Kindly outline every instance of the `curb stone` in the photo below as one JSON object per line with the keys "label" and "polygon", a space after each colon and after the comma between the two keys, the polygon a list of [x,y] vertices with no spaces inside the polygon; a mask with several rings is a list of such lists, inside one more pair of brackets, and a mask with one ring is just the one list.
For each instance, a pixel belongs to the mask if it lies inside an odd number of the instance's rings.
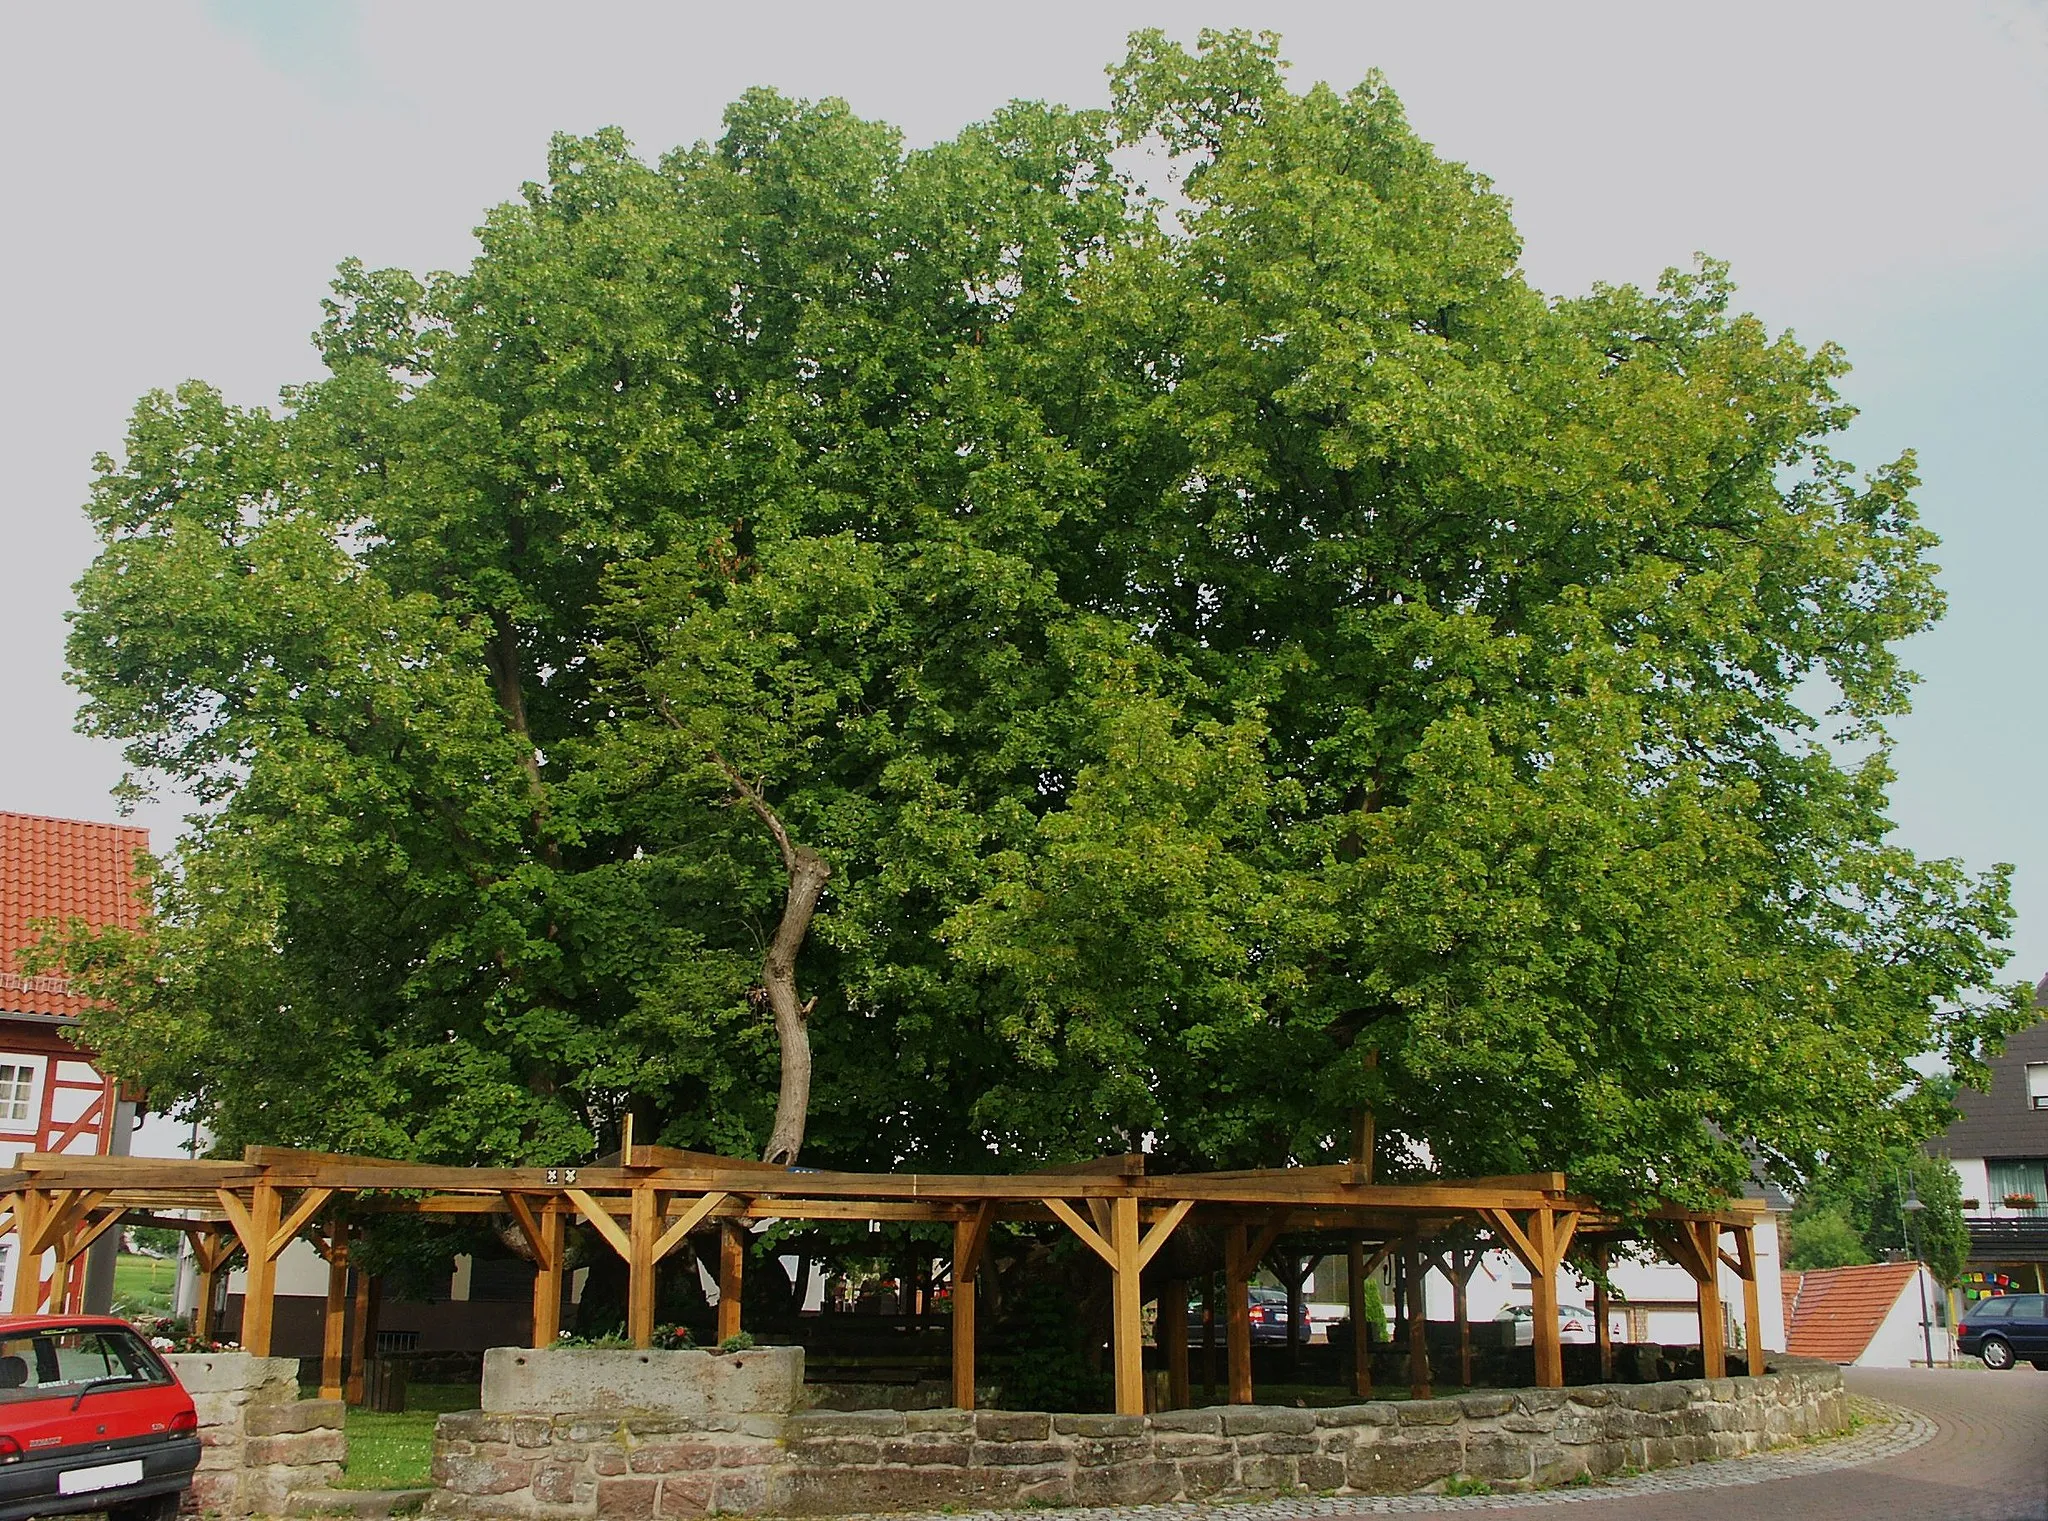
{"label": "curb stone", "polygon": [[[1553,1506],[1755,1484],[1861,1466],[1898,1456],[1929,1441],[1936,1433],[1935,1423],[1916,1412],[1871,1401],[1872,1428],[1813,1447],[1784,1448],[1745,1457],[1699,1461],[1616,1481],[1485,1496],[1412,1495],[1299,1497],[1257,1501],[1189,1502],[1113,1507],[1060,1507],[1047,1513],[1061,1521],[1261,1521],[1315,1521],[1319,1518],[1495,1511]],[[840,1517],[836,1521],[1017,1521],[1024,1512],[1005,1510]]]}

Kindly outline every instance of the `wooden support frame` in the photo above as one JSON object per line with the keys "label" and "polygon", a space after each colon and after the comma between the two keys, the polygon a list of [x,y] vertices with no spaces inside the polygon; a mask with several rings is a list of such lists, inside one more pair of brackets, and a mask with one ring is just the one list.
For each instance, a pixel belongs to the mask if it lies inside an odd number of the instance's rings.
{"label": "wooden support frame", "polygon": [[1410,1398],[1417,1400],[1430,1400],[1433,1395],[1427,1340],[1427,1274],[1419,1242],[1411,1236],[1403,1241],[1402,1263],[1406,1287],[1407,1329],[1410,1363]]}
{"label": "wooden support frame", "polygon": [[955,1221],[952,1276],[951,1366],[953,1407],[972,1411],[976,1402],[976,1294],[981,1264],[985,1254],[996,1211],[992,1203],[983,1203],[972,1218]]}
{"label": "wooden support frame", "polygon": [[331,1229],[326,1246],[328,1277],[322,1322],[323,1342],[320,1394],[321,1399],[341,1399],[344,1393],[344,1369],[350,1249],[350,1234],[347,1222],[337,1221]]}
{"label": "wooden support frame", "polygon": [[1581,1211],[1573,1209],[1561,1211],[1545,1206],[1527,1212],[1518,1219],[1510,1209],[1485,1210],[1481,1212],[1499,1240],[1508,1246],[1532,1273],[1532,1334],[1537,1387],[1563,1388],[1562,1352],[1557,1313],[1556,1278],[1581,1220]]}
{"label": "wooden support frame", "polygon": [[1724,1224],[1713,1219],[1687,1218],[1649,1221],[1650,1234],[1661,1250],[1694,1278],[1704,1376],[1711,1378],[1726,1377],[1726,1349],[1719,1272],[1724,1259],[1718,1242]]}
{"label": "wooden support frame", "polygon": [[1610,1290],[1608,1286],[1609,1246],[1604,1240],[1593,1248],[1593,1308],[1597,1354],[1602,1383],[1613,1383],[1615,1365],[1611,1326]]}
{"label": "wooden support frame", "polygon": [[716,1317],[716,1335],[720,1344],[741,1333],[742,1326],[743,1281],[747,1234],[743,1227],[731,1220],[720,1220],[720,1261],[718,1279],[720,1295]]}
{"label": "wooden support frame", "polygon": [[1743,1286],[1745,1347],[1748,1375],[1760,1377],[1766,1372],[1765,1349],[1763,1345],[1762,1320],[1754,1226],[1737,1226],[1734,1232],[1737,1244],[1737,1271]]}

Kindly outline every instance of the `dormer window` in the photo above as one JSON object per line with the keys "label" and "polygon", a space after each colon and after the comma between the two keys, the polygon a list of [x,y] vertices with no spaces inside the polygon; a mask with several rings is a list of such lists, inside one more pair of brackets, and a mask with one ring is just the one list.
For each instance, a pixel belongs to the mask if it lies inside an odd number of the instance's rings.
{"label": "dormer window", "polygon": [[2025,1070],[2026,1088],[2030,1107],[2035,1110],[2048,1110],[2048,1062],[2027,1063]]}

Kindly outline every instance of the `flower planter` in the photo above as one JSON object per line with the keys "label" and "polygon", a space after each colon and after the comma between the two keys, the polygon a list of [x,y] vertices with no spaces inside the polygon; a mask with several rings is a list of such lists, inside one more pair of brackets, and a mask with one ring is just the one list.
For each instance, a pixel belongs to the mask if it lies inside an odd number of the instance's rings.
{"label": "flower planter", "polygon": [[2005,1195],[2003,1201],[2006,1208],[2025,1212],[2034,1211],[2038,1206],[2038,1202],[2034,1195],[2017,1193]]}

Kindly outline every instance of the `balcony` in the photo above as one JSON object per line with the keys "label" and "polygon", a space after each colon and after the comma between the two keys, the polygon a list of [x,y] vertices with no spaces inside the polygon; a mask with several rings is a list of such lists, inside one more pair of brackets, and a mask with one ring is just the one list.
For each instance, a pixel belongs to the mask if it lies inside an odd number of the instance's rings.
{"label": "balcony", "polygon": [[2023,1261],[2048,1261],[2048,1214],[2038,1211],[1997,1216],[1969,1216],[1966,1221],[1971,1241],[1970,1259],[1972,1263],[1993,1263]]}

